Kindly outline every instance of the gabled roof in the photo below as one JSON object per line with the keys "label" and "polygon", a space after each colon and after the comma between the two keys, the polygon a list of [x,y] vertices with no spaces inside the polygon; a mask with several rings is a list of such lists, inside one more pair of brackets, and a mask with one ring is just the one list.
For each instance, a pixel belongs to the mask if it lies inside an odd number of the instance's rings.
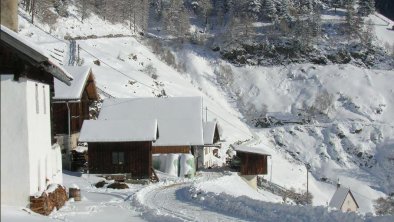
{"label": "gabled roof", "polygon": [[342,209],[341,208],[345,200],[347,195],[350,194],[357,206],[357,208],[359,208],[358,204],[351,192],[349,188],[339,187],[334,194],[331,200],[330,201],[329,205],[330,207],[334,207],[338,209]]}
{"label": "gabled roof", "polygon": [[203,125],[203,133],[204,145],[210,145],[214,144],[214,141],[215,133],[217,129],[217,122],[215,121],[212,121],[208,122],[204,122]]}
{"label": "gabled roof", "polygon": [[204,145],[203,139],[202,118],[202,104],[201,97],[173,97],[169,98],[138,98],[116,99],[105,99],[99,115],[99,120],[123,120],[145,118],[157,119],[160,132],[160,137],[154,144],[154,146],[173,146],[196,145]]}
{"label": "gabled roof", "polygon": [[[63,67],[66,71],[72,75],[73,79],[73,80],[69,86],[60,81],[56,79],[55,79],[54,83],[55,95],[53,99],[56,100],[77,100],[81,99],[83,91],[89,80],[93,81],[93,85],[95,85],[94,80],[94,78],[91,72],[91,68],[87,66],[63,66]],[[94,94],[96,94],[94,97],[98,98],[96,90],[94,89]]]}
{"label": "gabled roof", "polygon": [[33,43],[26,40],[16,33],[5,26],[1,25],[0,36],[1,42],[16,50],[19,56],[24,59],[39,67],[41,67],[46,71],[51,74],[56,78],[68,85],[70,85],[70,81],[74,78],[56,62],[51,59],[40,47]]}
{"label": "gabled roof", "polygon": [[79,139],[79,141],[84,142],[124,142],[147,141],[155,141],[158,137],[158,127],[156,119],[130,119],[126,121],[111,121],[89,120],[84,120]]}
{"label": "gabled roof", "polygon": [[249,153],[263,155],[267,156],[271,156],[271,155],[267,149],[267,148],[264,147],[260,145],[261,146],[256,147],[240,146],[236,146],[234,147],[237,152]]}

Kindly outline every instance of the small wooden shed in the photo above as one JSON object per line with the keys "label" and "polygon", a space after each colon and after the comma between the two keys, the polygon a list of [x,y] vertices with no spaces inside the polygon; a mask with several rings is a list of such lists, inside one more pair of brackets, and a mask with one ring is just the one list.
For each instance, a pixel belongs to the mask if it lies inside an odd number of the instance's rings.
{"label": "small wooden shed", "polygon": [[243,175],[256,175],[267,174],[268,172],[268,165],[267,156],[271,156],[267,150],[263,147],[254,147],[240,146],[236,146],[235,149],[237,153],[237,157],[240,158],[241,165],[240,166],[240,174]]}
{"label": "small wooden shed", "polygon": [[57,80],[54,81],[55,94],[53,98],[54,129],[56,135],[69,133],[68,125],[69,117],[68,115],[71,115],[70,124],[70,132],[73,133],[80,132],[83,121],[89,119],[89,107],[92,102],[99,100],[94,76],[90,67],[84,66],[64,66],[63,68],[69,72],[74,78],[70,86],[67,85]]}
{"label": "small wooden shed", "polygon": [[89,120],[84,121],[79,140],[88,143],[88,165],[89,173],[98,174],[113,174],[124,173],[130,174],[133,179],[149,179],[152,175],[152,142],[156,141],[159,135],[157,121],[156,119],[146,119],[130,120],[124,121],[111,121]]}

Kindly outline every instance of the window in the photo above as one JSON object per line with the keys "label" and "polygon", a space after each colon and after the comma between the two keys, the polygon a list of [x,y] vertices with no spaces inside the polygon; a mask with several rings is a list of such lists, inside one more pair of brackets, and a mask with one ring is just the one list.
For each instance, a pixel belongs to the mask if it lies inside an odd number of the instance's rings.
{"label": "window", "polygon": [[36,112],[38,115],[39,111],[39,105],[38,90],[38,84],[35,84],[35,94],[36,108]]}
{"label": "window", "polygon": [[124,164],[124,152],[112,152],[112,164],[114,164],[119,165]]}
{"label": "window", "polygon": [[45,91],[45,87],[43,84],[43,108],[44,112],[43,110],[44,114],[46,114],[46,96]]}

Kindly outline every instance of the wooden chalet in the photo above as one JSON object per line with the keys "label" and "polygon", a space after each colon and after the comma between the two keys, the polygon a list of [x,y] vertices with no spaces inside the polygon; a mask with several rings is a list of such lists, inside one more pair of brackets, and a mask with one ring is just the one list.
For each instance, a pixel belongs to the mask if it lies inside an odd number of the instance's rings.
{"label": "wooden chalet", "polygon": [[150,179],[154,174],[152,166],[152,143],[159,138],[159,134],[157,120],[153,119],[140,119],[136,120],[116,121],[88,120],[84,121],[79,140],[88,143],[88,165],[89,173],[98,174],[131,174],[131,178],[138,179]]}
{"label": "wooden chalet", "polygon": [[[74,79],[71,85],[69,86],[59,81],[55,81],[55,94],[53,98],[54,130],[56,135],[65,135],[79,133],[81,129],[83,121],[89,119],[89,106],[95,101],[99,100],[99,96],[97,92],[94,76],[90,67],[80,66],[64,66],[64,69],[68,71],[72,75]],[[75,142],[71,148],[76,148],[76,140]]]}
{"label": "wooden chalet", "polygon": [[194,153],[197,147],[204,145],[202,123],[202,102],[200,97],[172,97],[170,98],[138,98],[116,99],[105,99],[99,116],[99,120],[125,120],[137,118],[144,118],[157,119],[160,130],[160,138],[152,144],[152,154],[184,153]]}
{"label": "wooden chalet", "polygon": [[268,156],[272,156],[262,147],[254,147],[240,146],[236,146],[235,149],[237,153],[237,156],[240,160],[240,174],[243,175],[254,175],[267,174],[268,163],[267,158]]}

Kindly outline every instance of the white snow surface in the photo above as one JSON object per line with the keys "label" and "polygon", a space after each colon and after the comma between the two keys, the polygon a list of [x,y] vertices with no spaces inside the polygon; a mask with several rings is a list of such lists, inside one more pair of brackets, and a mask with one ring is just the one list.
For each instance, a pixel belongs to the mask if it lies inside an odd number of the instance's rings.
{"label": "white snow surface", "polygon": [[240,145],[241,146],[235,146],[235,151],[248,153],[252,153],[257,154],[270,156],[271,155],[268,149],[263,146],[260,144],[259,146],[255,147],[244,146]]}
{"label": "white snow surface", "polygon": [[71,75],[72,75],[73,79],[70,86],[69,86],[62,82],[57,79],[54,80],[54,82],[55,96],[52,98],[55,100],[77,100],[81,99],[84,88],[87,80],[91,71],[91,68],[87,66],[63,66],[64,69]]}
{"label": "white snow surface", "polygon": [[[177,61],[185,66],[185,71],[180,72],[161,61],[155,53],[136,38],[126,37],[124,38],[90,39],[76,41],[81,47],[122,72],[122,74],[102,63],[99,67],[92,62],[97,59],[81,50],[84,65],[91,65],[99,88],[117,98],[154,97],[163,89],[170,96],[203,96],[203,107],[208,106],[208,120],[219,118],[225,141],[219,155],[225,158],[228,145],[249,139],[247,146],[259,146],[259,144],[269,144],[268,148],[271,155],[269,173],[265,178],[288,189],[293,188],[297,191],[306,191],[306,174],[305,163],[310,163],[312,167],[309,176],[309,190],[313,195],[313,206],[326,206],[337,188],[329,181],[335,181],[339,178],[344,186],[351,188],[356,199],[360,199],[359,204],[361,213],[373,212],[373,200],[392,192],[394,182],[390,157],[394,156],[393,150],[394,92],[391,84],[394,80],[394,71],[371,70],[351,65],[336,65],[318,66],[310,64],[298,64],[286,66],[262,67],[238,67],[221,60],[215,53],[187,44],[173,51]],[[183,189],[177,186],[164,187],[175,184],[164,181],[160,184],[147,187],[136,194],[142,202],[155,205],[152,209],[137,201],[137,206],[149,212],[142,214],[163,220],[162,214],[173,215],[191,212],[200,212],[189,216],[189,220],[197,220],[202,211],[212,210],[224,214],[221,218],[241,219],[228,216],[230,212],[234,215],[241,215],[249,220],[294,221],[308,221],[325,220],[328,216],[326,208],[284,206],[232,195],[207,192],[193,200],[190,185]],[[260,111],[263,104],[267,105],[268,115],[279,114],[292,117],[298,114],[299,108],[304,109],[313,104],[319,92],[326,90],[333,96],[333,105],[327,112],[329,119],[324,119],[305,125],[291,125],[279,126],[268,129],[255,129],[245,124],[245,120],[250,116],[253,110]],[[68,50],[68,43],[60,42],[45,34],[20,17],[21,29],[20,33],[49,51],[54,48]],[[109,202],[110,198],[104,200],[91,193],[93,200],[74,209],[75,213],[68,206],[69,214],[79,215],[80,222],[88,217],[80,216],[83,212],[90,216],[105,207],[116,206],[120,201]],[[51,34],[59,36],[65,36],[61,28],[66,27],[72,36],[89,35],[84,32],[106,32],[106,27],[111,25],[97,19],[90,26],[105,27],[101,30],[81,29],[72,34],[81,23],[66,20]],[[352,215],[338,214],[326,221],[357,221],[361,219]],[[148,63],[157,69],[158,79],[153,79],[142,70]],[[363,151],[362,158],[372,155],[376,164],[370,168],[355,155]],[[117,211],[104,210],[97,214],[103,216],[108,212],[118,218],[125,214],[124,208],[118,207]],[[392,221],[394,218],[368,217],[369,221]],[[229,67],[230,73],[220,74],[221,66]],[[188,206],[192,207],[201,206],[195,211],[188,211]],[[337,137],[340,132],[346,136],[344,140]],[[329,182],[322,182],[321,178],[328,178]],[[271,197],[265,200],[274,202],[275,198]],[[137,60],[132,60],[132,55],[137,55]],[[92,212],[86,213],[89,205]],[[76,215],[71,221],[78,221]],[[170,210],[173,206],[176,212]],[[379,108],[382,112],[376,113]]]}
{"label": "white snow surface", "polygon": [[99,116],[99,120],[125,120],[139,118],[153,118],[157,119],[159,130],[159,137],[153,146],[199,145],[203,145],[202,124],[202,110],[201,97],[170,97],[168,98],[152,98],[108,99],[103,102]]}
{"label": "white snow surface", "polygon": [[124,121],[114,120],[116,121],[108,120],[85,120],[81,129],[79,141],[84,142],[123,142],[146,141],[155,141],[157,137],[158,124],[156,119],[129,119]]}
{"label": "white snow surface", "polygon": [[217,125],[216,121],[211,121],[207,122],[204,122],[203,125],[203,133],[204,145],[212,145],[213,143],[214,138],[215,130],[217,126]]}
{"label": "white snow surface", "polygon": [[[1,31],[9,35],[14,39],[21,45],[23,45],[30,50],[41,55],[41,56],[45,57],[46,61],[50,64],[54,66],[54,68],[59,70],[61,72],[57,73],[65,76],[64,79],[71,80],[73,79],[72,75],[69,74],[66,70],[62,68],[58,62],[52,59],[48,53],[44,51],[41,47],[30,40],[26,38],[21,34],[17,33],[2,25],[1,26]],[[25,52],[21,52],[23,53],[28,56],[30,56]],[[42,61],[37,61],[40,62],[44,62]]]}

